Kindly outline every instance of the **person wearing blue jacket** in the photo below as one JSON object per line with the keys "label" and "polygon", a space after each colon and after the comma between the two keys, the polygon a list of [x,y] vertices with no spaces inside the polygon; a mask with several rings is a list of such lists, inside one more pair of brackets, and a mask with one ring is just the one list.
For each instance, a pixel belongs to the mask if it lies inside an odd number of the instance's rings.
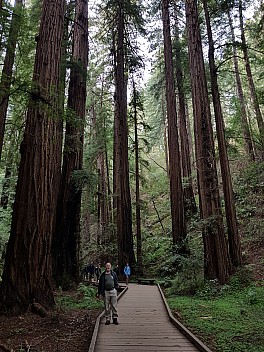
{"label": "person wearing blue jacket", "polygon": [[129,279],[131,274],[131,270],[129,264],[127,263],[124,269],[124,274],[126,278],[126,285],[128,285]]}

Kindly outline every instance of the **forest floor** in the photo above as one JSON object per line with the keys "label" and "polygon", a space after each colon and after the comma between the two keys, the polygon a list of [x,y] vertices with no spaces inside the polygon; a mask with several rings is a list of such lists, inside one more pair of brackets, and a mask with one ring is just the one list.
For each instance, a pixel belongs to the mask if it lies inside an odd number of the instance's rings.
{"label": "forest floor", "polygon": [[[93,332],[94,327],[97,316],[101,313],[101,309],[62,309],[51,312],[44,318],[30,312],[17,317],[8,317],[0,316],[0,352],[63,352],[67,351],[74,352],[88,352]],[[76,291],[70,292],[66,291],[65,295],[75,295]]]}

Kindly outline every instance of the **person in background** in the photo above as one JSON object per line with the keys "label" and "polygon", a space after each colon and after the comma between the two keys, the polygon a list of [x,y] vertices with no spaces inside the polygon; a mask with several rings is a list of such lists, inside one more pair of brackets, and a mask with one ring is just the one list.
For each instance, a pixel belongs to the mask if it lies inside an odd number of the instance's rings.
{"label": "person in background", "polygon": [[85,264],[82,270],[83,276],[83,280],[86,281],[88,280],[89,273],[88,272],[88,268],[89,264],[87,264],[89,263]]}
{"label": "person in background", "polygon": [[129,279],[131,274],[131,270],[129,264],[127,263],[124,269],[124,274],[126,278],[126,285],[128,285]]}
{"label": "person in background", "polygon": [[94,277],[95,269],[94,263],[92,262],[91,262],[88,267],[88,274],[89,278],[88,278],[91,283]]}
{"label": "person in background", "polygon": [[116,274],[118,278],[119,276],[119,268],[118,263],[115,268],[113,270]]}
{"label": "person in background", "polygon": [[99,279],[98,291],[97,296],[98,297],[102,296],[104,298],[106,325],[109,325],[111,320],[111,315],[113,320],[113,324],[117,325],[119,324],[117,318],[118,318],[117,305],[117,299],[118,279],[116,273],[112,270],[111,269],[111,265],[108,261],[105,266],[105,270],[101,275]]}
{"label": "person in background", "polygon": [[101,274],[101,271],[100,264],[99,264],[95,266],[95,272],[94,270],[97,280],[97,282],[99,282],[99,278]]}

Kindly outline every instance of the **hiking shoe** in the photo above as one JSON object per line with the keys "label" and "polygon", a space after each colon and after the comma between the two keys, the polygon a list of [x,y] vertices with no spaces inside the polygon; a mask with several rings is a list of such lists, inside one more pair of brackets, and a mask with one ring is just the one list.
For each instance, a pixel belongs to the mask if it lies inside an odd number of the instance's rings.
{"label": "hiking shoe", "polygon": [[113,324],[118,325],[119,324],[117,320],[117,318],[113,318]]}
{"label": "hiking shoe", "polygon": [[105,324],[106,325],[110,325],[110,320],[107,320]]}

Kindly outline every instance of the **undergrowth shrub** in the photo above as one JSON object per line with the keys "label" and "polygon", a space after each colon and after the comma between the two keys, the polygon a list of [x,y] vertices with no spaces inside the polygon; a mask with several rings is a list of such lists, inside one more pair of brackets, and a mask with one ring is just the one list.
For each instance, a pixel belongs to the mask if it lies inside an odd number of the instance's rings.
{"label": "undergrowth shrub", "polygon": [[235,290],[239,290],[242,288],[243,288],[247,287],[251,285],[254,279],[253,274],[252,268],[249,266],[242,266],[236,270],[236,273],[230,277],[230,279],[229,284],[231,289]]}
{"label": "undergrowth shrub", "polygon": [[256,287],[253,287],[253,286],[248,289],[247,294],[245,297],[245,304],[250,306],[255,305],[258,303],[260,298],[259,297],[257,292]]}
{"label": "undergrowth shrub", "polygon": [[234,188],[237,214],[239,223],[240,223],[243,240],[245,243],[245,240],[263,243],[264,239],[263,238],[264,224],[263,220],[264,198],[264,162],[254,162],[256,163],[251,163],[237,174],[234,180]]}
{"label": "undergrowth shrub", "polygon": [[203,277],[203,273],[202,262],[198,258],[194,257],[186,257],[178,255],[175,255],[174,259],[177,263],[178,269],[180,268],[171,280],[171,284],[167,291],[168,296],[179,295],[191,295],[195,294],[198,289],[202,286],[204,281]]}
{"label": "undergrowth shrub", "polygon": [[[183,270],[177,273],[175,277],[170,280],[166,278],[159,283],[166,289],[166,294],[170,297],[177,295],[194,295],[198,298],[207,299],[214,299],[218,297],[222,297],[231,292],[237,292],[244,288],[250,287],[254,287],[254,282],[252,269],[248,266],[245,266],[238,269],[235,274],[231,276],[229,283],[224,285],[219,284],[218,279],[210,280],[204,279],[200,265],[200,262],[186,258],[184,262]],[[254,289],[249,296],[252,298],[254,293]]]}
{"label": "undergrowth shrub", "polygon": [[243,266],[245,267],[238,268],[235,274],[230,277],[229,283],[224,285],[220,285],[217,279],[213,280],[204,280],[203,284],[200,287],[195,293],[196,296],[203,299],[213,299],[218,297],[222,297],[229,293],[234,292],[239,292],[240,290],[254,285],[253,273],[251,268],[248,266]]}
{"label": "undergrowth shrub", "polygon": [[228,285],[220,285],[217,279],[213,279],[215,280],[204,280],[203,284],[200,287],[195,293],[196,297],[201,298],[206,300],[207,299],[209,300],[217,297],[221,295],[226,291],[228,291]]}
{"label": "undergrowth shrub", "polygon": [[[164,277],[168,275],[165,270],[161,270],[161,267],[168,266],[171,264],[166,264],[167,260],[170,260],[171,254],[170,252],[171,240],[168,236],[163,236],[159,235],[155,235],[149,236],[146,239],[142,244],[142,249],[144,257],[143,266],[143,271],[146,276],[155,276],[160,273],[160,275]],[[165,260],[161,260],[161,258],[165,258]]]}
{"label": "undergrowth shrub", "polygon": [[84,285],[85,284],[80,284],[77,290],[78,292],[82,294],[85,299],[93,297],[95,297],[95,295],[97,291],[97,289],[93,287]]}
{"label": "undergrowth shrub", "polygon": [[87,286],[83,284],[80,284],[77,289],[77,291],[73,294],[69,292],[63,292],[61,289],[58,293],[56,297],[56,302],[57,308],[62,309],[73,309],[98,308],[102,308],[102,301],[96,299],[97,288],[91,286]]}

